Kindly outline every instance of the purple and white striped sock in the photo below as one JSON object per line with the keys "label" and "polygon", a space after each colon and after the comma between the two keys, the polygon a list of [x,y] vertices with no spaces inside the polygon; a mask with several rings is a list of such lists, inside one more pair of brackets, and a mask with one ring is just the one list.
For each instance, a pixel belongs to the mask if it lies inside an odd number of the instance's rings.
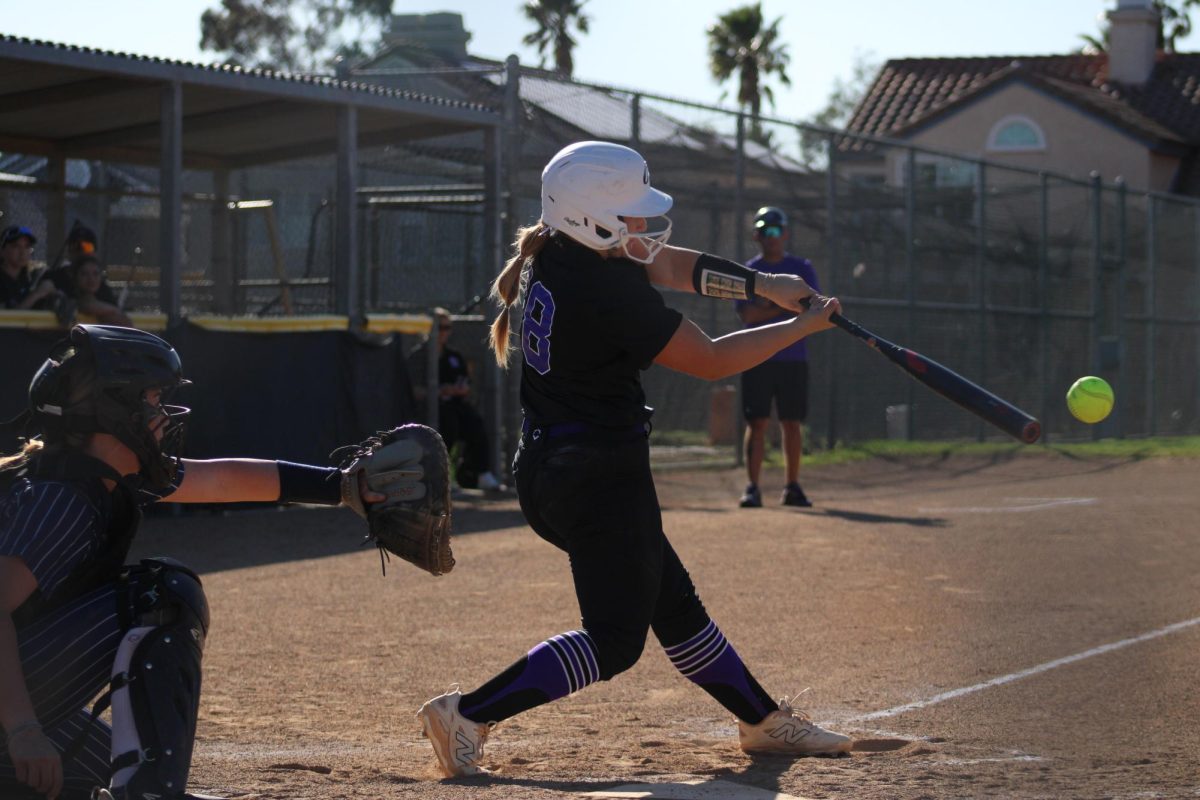
{"label": "purple and white striped sock", "polygon": [[680,673],[707,691],[735,715],[754,725],[776,708],[775,704],[749,672],[736,652],[713,621],[709,622],[701,631],[679,644],[664,647],[667,656]]}
{"label": "purple and white striped sock", "polygon": [[459,711],[470,719],[482,722],[497,722],[534,707],[572,694],[597,681],[600,677],[596,646],[586,631],[576,630],[557,635],[535,646],[520,660],[480,688],[461,697]]}

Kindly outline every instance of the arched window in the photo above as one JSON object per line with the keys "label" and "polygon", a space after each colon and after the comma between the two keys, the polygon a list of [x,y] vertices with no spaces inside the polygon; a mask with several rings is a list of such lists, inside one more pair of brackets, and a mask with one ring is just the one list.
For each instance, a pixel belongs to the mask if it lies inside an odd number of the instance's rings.
{"label": "arched window", "polygon": [[1002,119],[994,125],[989,134],[987,144],[987,150],[993,152],[1034,152],[1046,150],[1045,137],[1041,129],[1033,120],[1023,116],[1009,116]]}

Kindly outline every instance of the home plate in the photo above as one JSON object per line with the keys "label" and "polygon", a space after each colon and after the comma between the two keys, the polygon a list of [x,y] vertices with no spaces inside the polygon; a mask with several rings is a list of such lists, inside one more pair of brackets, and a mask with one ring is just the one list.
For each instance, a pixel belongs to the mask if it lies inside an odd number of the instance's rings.
{"label": "home plate", "polygon": [[584,793],[584,797],[612,800],[624,799],[629,800],[806,800],[806,798],[720,780],[678,782],[650,784],[630,784],[602,791]]}

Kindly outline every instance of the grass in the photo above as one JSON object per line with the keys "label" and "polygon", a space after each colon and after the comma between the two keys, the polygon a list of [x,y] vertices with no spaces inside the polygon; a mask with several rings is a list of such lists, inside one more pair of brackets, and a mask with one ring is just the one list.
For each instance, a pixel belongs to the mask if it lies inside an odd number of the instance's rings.
{"label": "grass", "polygon": [[1081,459],[1096,458],[1115,458],[1136,459],[1160,457],[1200,457],[1200,436],[1186,437],[1160,437],[1137,439],[1107,439],[1090,442],[1053,443],[1048,445],[1027,445],[1003,442],[892,441],[886,440],[870,441],[807,454],[805,459],[808,464],[833,464],[873,458],[946,457],[954,455],[1010,456],[1053,453]]}
{"label": "grass", "polygon": [[[1013,442],[917,441],[874,440],[848,445],[839,444],[832,449],[819,449],[804,453],[805,466],[831,465],[878,458],[894,459],[963,456],[981,456],[996,457],[1055,454],[1080,459],[1106,458],[1139,459],[1162,457],[1181,457],[1200,458],[1200,436],[1105,439],[1099,441],[1054,443],[1047,445],[1024,445]],[[695,446],[708,444],[707,434],[696,431],[654,431],[651,443],[660,446]],[[779,448],[769,446],[766,456],[766,466],[781,467],[784,461]],[[716,448],[722,459],[731,454],[732,446],[727,445]]]}

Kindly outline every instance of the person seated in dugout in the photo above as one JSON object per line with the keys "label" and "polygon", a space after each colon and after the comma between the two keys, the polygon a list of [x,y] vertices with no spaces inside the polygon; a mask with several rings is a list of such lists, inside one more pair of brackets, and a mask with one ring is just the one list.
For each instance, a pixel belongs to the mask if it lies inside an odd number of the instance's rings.
{"label": "person seated in dugout", "polygon": [[32,254],[38,240],[27,226],[11,225],[0,231],[0,307],[21,310],[37,309],[54,310],[64,296],[49,279],[35,280],[31,269]]}
{"label": "person seated in dugout", "polygon": [[106,288],[104,282],[105,270],[98,258],[91,255],[84,255],[72,262],[67,269],[71,281],[69,293],[75,302],[78,311],[93,317],[100,323],[125,327],[133,327],[132,321],[116,303],[101,298],[101,291]]}
{"label": "person seated in dugout", "polygon": [[[84,259],[99,259],[97,235],[89,228],[77,223],[69,232],[66,243],[66,263],[47,272],[45,279],[49,280],[62,292],[68,295],[75,295],[75,279],[73,273],[74,268]],[[98,301],[120,309],[121,304],[116,294],[108,283],[106,273],[102,267],[99,287],[91,293]],[[100,314],[80,308],[80,310],[98,317]]]}
{"label": "person seated in dugout", "polygon": [[[469,362],[462,353],[447,346],[453,327],[453,318],[449,311],[440,307],[433,310],[437,346],[438,350],[438,386],[439,398],[437,428],[447,447],[452,449],[456,443],[461,443],[460,454],[455,464],[455,478],[461,487],[494,491],[501,488],[500,482],[491,470],[489,463],[490,444],[484,421],[470,400],[471,390]],[[416,377],[423,376],[427,344],[419,348],[410,359]],[[423,399],[425,382],[419,380],[416,391],[419,400]]]}

